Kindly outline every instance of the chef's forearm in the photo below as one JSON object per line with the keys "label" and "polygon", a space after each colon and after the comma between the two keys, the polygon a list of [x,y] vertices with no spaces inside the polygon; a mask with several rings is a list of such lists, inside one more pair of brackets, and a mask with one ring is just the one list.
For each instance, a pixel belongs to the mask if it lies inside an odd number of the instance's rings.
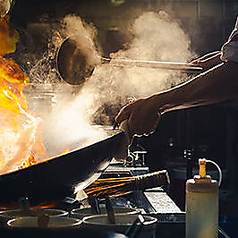
{"label": "chef's forearm", "polygon": [[197,59],[198,60],[207,60],[205,59],[216,57],[221,55],[221,51],[215,51],[208,53],[205,55]]}
{"label": "chef's forearm", "polygon": [[238,63],[226,63],[218,66],[196,77],[172,89],[159,93],[148,98],[149,103],[153,104],[162,114],[166,112],[175,110],[180,109],[184,109],[193,107],[198,106],[207,105],[224,101],[232,99],[236,97],[238,93],[238,80],[236,77],[238,74]]}
{"label": "chef's forearm", "polygon": [[212,65],[216,65],[222,63],[221,57],[221,53],[219,50],[218,52],[214,52],[216,53],[210,56],[210,57],[205,60],[205,61],[209,61],[209,63],[212,67]]}

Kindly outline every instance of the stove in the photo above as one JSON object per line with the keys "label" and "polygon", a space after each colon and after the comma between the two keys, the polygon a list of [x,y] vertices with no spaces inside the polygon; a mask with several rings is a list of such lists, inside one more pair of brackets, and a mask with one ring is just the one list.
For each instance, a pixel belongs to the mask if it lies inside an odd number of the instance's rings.
{"label": "stove", "polygon": [[[148,189],[144,191],[135,191],[128,194],[110,199],[111,206],[134,208],[140,210],[141,214],[154,217],[158,219],[156,227],[156,234],[155,238],[170,238],[172,237],[185,238],[185,212],[180,210],[180,209],[168,194],[168,187],[156,187]],[[149,173],[149,168],[144,164],[138,163],[124,163],[113,160],[103,174],[102,172],[101,178],[106,178],[118,176],[132,176],[141,175]],[[88,200],[82,201],[77,201],[74,196],[69,196],[55,202],[54,208],[61,209],[69,212],[76,208],[80,208],[90,205]],[[67,233],[67,237],[72,238],[80,233],[82,238],[88,231],[86,228],[83,234],[81,229],[79,232],[71,231]],[[14,237],[13,234],[17,234],[13,232],[8,236],[9,229],[1,227],[0,230],[0,234],[8,235],[4,237]],[[65,235],[64,231],[59,235],[59,231],[51,232],[49,237],[53,237]],[[100,207],[105,207],[105,199],[100,199],[98,202]],[[219,230],[219,238],[226,237],[221,233],[225,234],[223,230]],[[33,235],[35,232],[29,229],[29,234]],[[21,230],[19,233],[21,238]]]}
{"label": "stove", "polygon": [[[185,237],[185,212],[181,211],[174,201],[169,197],[167,190],[170,188],[166,187],[154,187],[156,188],[147,189],[144,191],[135,191],[129,194],[124,195],[119,197],[112,198],[110,199],[112,206],[116,206],[125,207],[135,208],[140,210],[142,214],[154,217],[158,219],[158,227],[156,230],[156,238],[165,238],[178,237],[180,238]],[[130,161],[129,163],[118,162],[113,160],[108,167],[101,177],[129,176],[143,175],[149,173],[149,168],[142,162],[143,160],[134,161]]]}

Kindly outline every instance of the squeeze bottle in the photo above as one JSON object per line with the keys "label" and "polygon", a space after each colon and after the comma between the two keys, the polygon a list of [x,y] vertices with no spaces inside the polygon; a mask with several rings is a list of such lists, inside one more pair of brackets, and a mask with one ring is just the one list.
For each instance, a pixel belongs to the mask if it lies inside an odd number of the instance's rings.
{"label": "squeeze bottle", "polygon": [[186,238],[218,238],[218,197],[219,199],[218,190],[218,183],[216,180],[212,180],[211,176],[206,175],[206,159],[199,159],[199,175],[195,175],[192,179],[187,180],[186,185]]}

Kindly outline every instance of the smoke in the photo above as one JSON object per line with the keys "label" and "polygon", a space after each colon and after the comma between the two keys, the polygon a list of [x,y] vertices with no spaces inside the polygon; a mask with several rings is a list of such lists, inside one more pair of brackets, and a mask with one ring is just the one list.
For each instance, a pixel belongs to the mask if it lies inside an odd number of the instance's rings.
{"label": "smoke", "polygon": [[[176,21],[171,19],[165,12],[153,13],[155,12],[147,12],[137,18],[129,30],[134,36],[126,50],[121,50],[110,55],[112,59],[110,63],[105,64],[99,63],[100,55],[99,45],[95,45],[96,28],[91,25],[85,24],[78,16],[66,16],[62,22],[61,28],[56,30],[54,37],[51,42],[51,48],[54,55],[61,43],[70,36],[73,37],[78,46],[82,50],[90,64],[96,65],[93,75],[87,80],[81,88],[73,92],[74,87],[70,87],[63,83],[60,85],[61,89],[59,94],[56,89],[54,98],[55,104],[51,111],[43,115],[44,139],[49,151],[57,151],[75,143],[83,145],[87,142],[105,137],[105,132],[91,127],[92,121],[111,125],[113,119],[118,109],[132,98],[146,97],[165,89],[168,89],[186,80],[187,76],[177,71],[136,67],[130,65],[123,67],[116,67],[113,63],[113,59],[129,59],[180,62],[188,62],[194,55],[189,51],[190,42],[188,37]],[[38,72],[39,68],[35,67],[33,72]],[[55,78],[52,78],[52,82],[55,82]],[[37,65],[45,65],[40,63]]]}
{"label": "smoke", "polygon": [[63,33],[67,36],[70,36],[72,40],[74,40],[83,55],[84,54],[87,58],[87,63],[90,65],[95,65],[100,63],[100,59],[97,50],[95,49],[95,45],[94,41],[96,34],[96,30],[92,25],[84,23],[79,17],[72,15],[68,15],[70,16],[66,16],[63,20],[64,29]]}
{"label": "smoke", "polygon": [[59,151],[63,151],[67,149],[73,149],[88,145],[97,141],[103,138],[107,135],[103,128],[91,126],[88,120],[88,115],[86,110],[85,112],[85,108],[89,108],[91,104],[91,98],[83,97],[79,97],[72,102],[65,99],[61,99],[57,104],[52,111],[52,113],[48,115],[47,120],[48,121],[44,121],[44,142],[47,148],[51,155],[58,155]]}
{"label": "smoke", "polygon": [[123,67],[116,67],[113,63],[113,59],[127,59],[160,61],[177,62],[188,62],[194,55],[189,51],[190,42],[188,37],[176,21],[171,20],[165,12],[156,13],[152,12],[147,12],[140,16],[134,23],[130,30],[134,36],[133,40],[130,44],[128,49],[119,51],[110,55],[112,59],[109,64],[102,64],[97,66],[91,78],[85,83],[80,95],[80,98],[84,94],[85,96],[94,98],[94,102],[95,110],[101,106],[107,104],[123,104],[127,102],[129,98],[145,97],[163,90],[168,89],[186,80],[187,76],[177,71],[136,67],[130,65]]}

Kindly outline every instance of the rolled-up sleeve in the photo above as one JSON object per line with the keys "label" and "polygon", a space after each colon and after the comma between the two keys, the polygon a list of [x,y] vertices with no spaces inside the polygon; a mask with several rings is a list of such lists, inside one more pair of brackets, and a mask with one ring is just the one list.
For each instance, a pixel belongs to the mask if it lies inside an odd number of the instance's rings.
{"label": "rolled-up sleeve", "polygon": [[228,39],[228,41],[222,46],[221,50],[222,54],[222,58],[228,61],[233,61],[238,62],[238,16],[236,22],[235,27]]}

